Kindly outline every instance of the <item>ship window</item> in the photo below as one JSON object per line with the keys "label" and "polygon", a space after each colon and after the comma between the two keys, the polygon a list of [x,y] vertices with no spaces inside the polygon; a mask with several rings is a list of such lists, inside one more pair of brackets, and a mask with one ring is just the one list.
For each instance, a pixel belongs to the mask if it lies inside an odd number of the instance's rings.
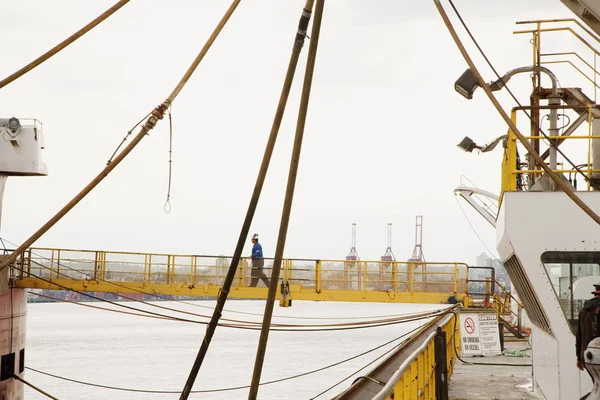
{"label": "ship window", "polygon": [[[584,277],[600,275],[600,252],[580,252],[558,251],[550,251],[542,254],[541,260],[545,267],[559,301],[562,310],[570,326],[573,333],[576,333],[578,322],[578,315],[586,299],[575,299],[573,295],[573,284],[576,280]],[[591,287],[590,292],[594,289]]]}

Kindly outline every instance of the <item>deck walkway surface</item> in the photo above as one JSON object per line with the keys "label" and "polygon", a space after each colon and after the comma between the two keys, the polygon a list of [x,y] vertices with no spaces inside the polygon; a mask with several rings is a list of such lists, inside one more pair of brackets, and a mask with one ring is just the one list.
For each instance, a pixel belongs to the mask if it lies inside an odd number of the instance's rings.
{"label": "deck walkway surface", "polygon": [[505,348],[510,351],[517,350],[527,355],[523,357],[496,356],[486,357],[463,357],[464,361],[489,364],[499,363],[516,365],[515,366],[475,365],[463,364],[460,360],[456,360],[454,372],[450,380],[449,391],[449,399],[454,400],[517,400],[540,399],[541,397],[533,393],[531,388],[532,370],[530,357],[531,353],[529,343],[524,341],[521,342],[505,342]]}

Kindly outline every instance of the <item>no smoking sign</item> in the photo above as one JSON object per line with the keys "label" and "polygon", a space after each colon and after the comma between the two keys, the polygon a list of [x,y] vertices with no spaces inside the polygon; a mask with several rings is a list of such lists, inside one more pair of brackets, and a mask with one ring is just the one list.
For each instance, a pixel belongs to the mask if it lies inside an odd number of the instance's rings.
{"label": "no smoking sign", "polygon": [[475,330],[475,323],[471,317],[467,317],[464,322],[464,326],[465,330],[468,334],[473,334]]}

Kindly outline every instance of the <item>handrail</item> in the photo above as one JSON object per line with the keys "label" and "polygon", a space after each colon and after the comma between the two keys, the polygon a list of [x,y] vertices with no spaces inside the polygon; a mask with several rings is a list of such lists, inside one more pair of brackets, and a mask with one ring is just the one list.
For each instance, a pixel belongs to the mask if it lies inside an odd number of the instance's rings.
{"label": "handrail", "polygon": [[518,21],[515,23],[519,25],[536,23],[537,24],[547,23],[568,22],[573,22],[577,25],[583,30],[590,36],[600,43],[600,38],[594,33],[576,19],[570,18],[564,19],[548,19],[542,20],[522,21]]}
{"label": "handrail", "polygon": [[[182,253],[159,253],[139,252],[108,250],[97,250],[83,249],[63,248],[37,247],[32,247],[26,251],[52,251],[90,253],[96,253],[100,252],[108,254],[129,255],[138,255],[143,256],[147,255],[158,256],[190,257],[209,258],[231,258],[231,255],[198,254]],[[335,259],[311,258],[286,258],[287,260],[317,262],[317,261],[326,262],[349,263],[403,264],[420,265],[424,264],[431,265],[460,264],[467,266],[467,264],[462,262],[448,261],[399,261],[395,260],[391,261],[383,260],[357,260]],[[272,260],[275,258],[264,257],[265,260]]]}
{"label": "handrail", "polygon": [[518,31],[513,31],[513,34],[539,33],[546,32],[550,32],[569,31],[577,38],[587,47],[593,52],[600,57],[600,53],[590,44],[582,37],[570,27],[563,27],[561,28],[555,28],[537,29]]}
{"label": "handrail", "polygon": [[[587,134],[581,134],[577,135],[571,134],[579,128],[579,125],[573,125],[573,129],[566,128],[565,134],[548,136],[548,138],[537,135],[526,136],[525,139],[532,141],[540,141],[548,139],[553,140],[559,145],[568,140],[587,140],[586,147],[587,152],[585,161],[577,163],[581,166],[578,172],[577,168],[561,168],[553,169],[554,172],[562,174],[569,174],[581,172],[586,174],[587,178],[587,190],[590,190],[590,181],[593,174],[600,174],[600,169],[596,166],[591,165],[592,142],[600,139],[600,135],[593,135],[591,131],[591,121],[593,117],[593,113],[599,109],[595,106],[576,107],[567,105],[561,105],[558,109],[576,109],[581,110],[580,114],[585,116],[588,122]],[[526,189],[517,187],[517,181],[519,176],[528,174],[530,176],[541,174],[545,171],[542,169],[522,169],[517,158],[518,149],[514,133],[509,129],[505,143],[502,171],[501,203],[504,192],[510,192]],[[512,109],[511,118],[515,124],[517,121],[517,111],[528,109],[532,107],[516,107]],[[576,121],[582,121],[580,116]]]}
{"label": "handrail", "polygon": [[498,285],[502,291],[510,295],[510,298],[516,302],[520,307],[523,307],[522,303],[518,301],[519,300],[515,298],[509,290],[505,288],[502,284],[497,281],[496,280],[496,285]]}
{"label": "handrail", "polygon": [[590,50],[594,53],[594,63],[596,59],[596,56],[600,56],[600,52],[578,33],[570,27],[542,28],[542,24],[551,23],[567,23],[572,22],[584,32],[598,44],[600,44],[600,38],[581,23],[575,19],[570,18],[568,19],[553,19],[545,20],[523,21],[516,22],[520,25],[525,24],[537,24],[537,28],[521,31],[514,31],[513,34],[523,34],[528,33],[533,34],[534,65],[549,64],[568,63],[594,85],[594,92],[596,95],[596,90],[600,88],[596,82],[596,78],[599,74],[598,71],[577,54],[573,52],[567,54],[574,54],[590,68],[594,73],[594,78],[593,80],[573,63],[569,60],[544,62],[540,59],[547,55],[556,55],[562,53],[541,53],[541,49],[539,46],[539,41],[538,37],[544,32],[548,32],[569,31],[574,36]]}
{"label": "handrail", "polygon": [[[564,55],[566,56],[573,55],[575,56],[597,75],[599,74],[598,70],[588,62],[576,52],[557,52],[555,53],[540,53],[540,57],[551,57]],[[588,75],[580,71],[588,80],[592,79],[587,76]],[[572,64],[570,65],[573,65],[576,69],[580,70]],[[552,62],[548,62],[546,63],[550,63]]]}
{"label": "handrail", "polygon": [[[188,254],[155,254],[136,252],[77,250],[46,248],[30,248],[21,256],[16,279],[22,287],[40,287],[59,290],[60,285],[80,284],[85,287],[92,286],[98,291],[117,292],[129,287],[118,288],[113,285],[116,281],[120,286],[133,283],[168,293],[178,292],[183,286],[192,296],[196,288],[203,288],[204,292],[218,289],[222,283],[229,262],[224,263],[228,256],[203,256]],[[318,295],[334,291],[345,291],[344,298],[350,298],[350,293],[360,293],[373,299],[377,297],[384,300],[396,298],[396,294],[411,296],[414,302],[427,296],[419,293],[430,293],[441,300],[453,296],[462,299],[466,292],[466,282],[469,265],[457,262],[429,262],[413,261],[284,259],[281,280],[295,286],[293,290],[313,293],[313,298],[320,299]],[[248,288],[253,278],[250,258],[241,258],[234,285],[237,290]],[[272,268],[272,258],[264,258],[263,272],[268,275]],[[53,286],[52,282],[61,283]],[[426,265],[427,269],[420,267]]]}
{"label": "handrail", "polygon": [[418,357],[430,344],[437,334],[436,332],[433,332],[428,335],[424,341],[401,365],[388,381],[380,392],[375,395],[372,400],[385,400],[393,391],[396,385],[400,378],[406,371],[410,366]]}
{"label": "handrail", "polygon": [[[396,386],[399,381],[409,368],[427,348],[431,345],[433,340],[437,334],[437,332],[433,332],[427,336],[423,344],[416,349],[400,366],[388,381],[381,391],[374,396],[372,400],[383,400],[393,393]],[[434,324],[437,325],[446,327],[449,322],[454,318],[458,318],[453,314],[449,314],[441,321]],[[447,339],[448,342],[451,342],[448,348],[455,345],[455,341],[454,338],[457,333],[453,331],[454,335],[451,341]],[[451,352],[455,352],[453,348]]]}
{"label": "handrail", "polygon": [[[517,326],[520,331],[522,324],[522,316],[523,304],[517,299],[516,299],[508,289],[494,278],[493,279],[494,287],[498,287],[500,291],[493,291],[484,294],[488,296],[491,295],[494,300],[490,305],[495,309],[498,314],[508,312],[513,315],[517,318]],[[509,302],[508,308],[504,297],[508,296],[509,299],[517,304],[517,312],[514,312],[511,308]]]}
{"label": "handrail", "polygon": [[[595,87],[600,89],[600,86],[579,68],[569,60],[558,60],[556,61],[542,61],[539,63],[544,64],[560,64],[567,63],[569,64],[595,86]],[[596,70],[592,68],[592,70],[597,74],[595,75],[600,75]]]}
{"label": "handrail", "polygon": [[456,306],[445,310],[446,315],[438,315],[433,320],[429,321],[408,339],[396,350],[369,373],[356,379],[350,387],[335,397],[336,400],[341,400],[357,398],[363,385],[371,385],[371,382],[377,382],[381,387],[373,388],[373,399],[401,398],[428,399],[436,398],[438,379],[436,372],[436,345],[434,340],[439,330],[445,332],[446,370],[448,374],[442,378],[446,382],[451,376],[454,369],[454,363],[457,357],[457,351],[460,347],[460,336],[456,321],[457,317]]}
{"label": "handrail", "polygon": [[554,53],[540,53],[541,58],[542,57],[550,57],[563,55],[567,56],[569,55],[573,55],[575,56],[594,72],[598,73],[598,71],[582,57],[576,52],[556,52]]}

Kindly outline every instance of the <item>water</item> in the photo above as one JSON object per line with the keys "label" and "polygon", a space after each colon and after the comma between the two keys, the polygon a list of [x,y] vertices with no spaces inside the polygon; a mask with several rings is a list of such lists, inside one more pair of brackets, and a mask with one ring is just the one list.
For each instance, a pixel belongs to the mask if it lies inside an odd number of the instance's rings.
{"label": "water", "polygon": [[[197,353],[205,330],[204,325],[134,316],[65,303],[29,304],[26,355],[26,366],[54,374],[97,384],[146,390],[181,391]],[[333,332],[270,332],[261,382],[282,378],[317,369],[376,347],[413,329],[424,322],[410,322],[383,327]],[[207,356],[197,378],[194,390],[218,389],[227,387],[250,385],[259,334],[255,331],[218,327]],[[344,322],[333,318],[347,318],[403,314],[439,309],[442,305],[312,302],[295,302],[291,308],[275,308],[274,323],[306,324]],[[377,351],[318,373],[287,381],[259,387],[259,399],[309,399],[353,373],[351,378],[318,398],[327,400],[348,387],[355,378],[371,370],[375,364],[356,374],[357,370],[389,349],[391,345]],[[56,397],[63,399],[179,399],[179,394],[156,394],[115,391],[68,382],[26,370],[25,379]],[[265,301],[228,301],[223,317],[242,320],[261,321],[261,317],[233,312],[263,313]],[[214,301],[195,301],[189,305],[176,302],[160,302],[155,304],[210,316]],[[227,392],[191,394],[189,399],[246,399],[248,389]],[[124,304],[170,315],[175,313],[135,303]],[[26,399],[47,399],[26,386]],[[128,311],[101,303],[85,303],[90,305]],[[306,317],[327,319],[293,319],[287,317]],[[182,317],[199,320],[203,318],[178,314]]]}

